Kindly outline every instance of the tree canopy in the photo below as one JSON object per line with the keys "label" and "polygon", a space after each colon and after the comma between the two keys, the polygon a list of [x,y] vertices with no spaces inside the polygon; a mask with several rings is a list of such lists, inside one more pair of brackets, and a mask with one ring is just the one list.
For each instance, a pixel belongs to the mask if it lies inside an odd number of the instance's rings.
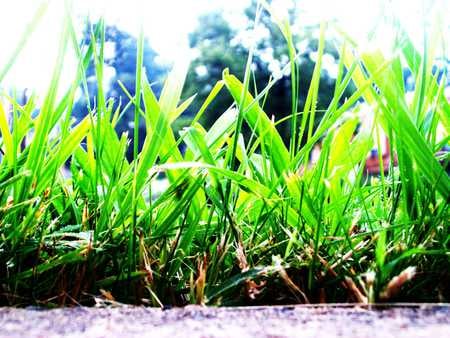
{"label": "tree canopy", "polygon": [[[135,91],[137,40],[135,36],[115,26],[105,26],[104,74],[103,75],[105,79],[104,88],[106,96],[114,100],[113,109],[117,108],[119,104],[124,109],[130,101],[119,84],[119,80],[129,93],[134,97]],[[147,38],[144,43],[144,49],[143,66],[147,75],[152,83],[154,83],[154,89],[157,94],[160,91],[162,78],[166,71],[165,67],[157,62],[157,53],[152,49]],[[95,109],[97,100],[98,86],[94,63],[92,60],[86,70],[86,77],[90,103],[92,107],[88,107],[88,102],[84,95],[78,101],[74,110],[74,115],[78,117],[84,116],[88,113],[89,109]],[[123,115],[117,124],[116,128],[119,133],[127,132],[132,136],[133,124],[134,108],[130,105],[126,110],[122,112]],[[83,46],[89,46],[91,39],[91,30],[96,28],[96,24],[87,23],[84,32]],[[139,147],[141,147],[143,143],[145,135],[145,126],[143,121],[141,121]],[[131,153],[128,154],[129,158]]]}
{"label": "tree canopy", "polygon": [[[242,30],[232,27],[221,12],[213,12],[200,17],[197,29],[190,34],[190,45],[197,53],[197,57],[192,61],[187,81],[186,95],[197,93],[197,97],[190,111],[197,111],[204,101],[215,83],[222,78],[222,72],[225,68],[229,68],[230,72],[241,78],[244,74],[248,51],[246,44],[246,36],[252,34],[254,20],[257,6],[254,1],[245,11],[247,26]],[[283,36],[278,28],[271,20],[270,16],[267,12],[263,12],[260,18],[259,27],[257,31],[258,37],[256,49],[252,64],[253,77],[251,86],[253,93],[264,89],[273,73],[279,71],[288,61],[288,52],[286,43]],[[299,55],[297,60],[300,71],[298,105],[300,111],[303,109],[315,65],[314,54],[317,50],[318,42],[317,34],[319,27],[315,25],[302,27],[295,32],[294,39]],[[291,114],[290,74],[285,74],[270,91],[268,98],[264,103],[264,109],[268,115],[274,115],[276,120]],[[333,96],[335,81],[332,73],[325,68],[321,74],[319,93],[317,104],[317,109],[322,110],[326,108]],[[203,122],[207,128],[231,105],[232,101],[230,95],[220,95],[210,106],[203,118]],[[329,66],[337,67],[338,52],[331,43],[327,42],[325,48],[325,53]],[[293,26],[297,27],[298,10],[292,7],[289,14]],[[285,123],[279,127],[285,139],[289,137],[289,123]],[[317,119],[321,118],[319,113]]]}

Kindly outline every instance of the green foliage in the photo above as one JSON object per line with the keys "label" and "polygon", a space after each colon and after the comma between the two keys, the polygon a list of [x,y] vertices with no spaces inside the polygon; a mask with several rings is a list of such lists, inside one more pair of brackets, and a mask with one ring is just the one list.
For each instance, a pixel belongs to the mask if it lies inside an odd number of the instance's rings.
{"label": "green foliage", "polygon": [[[265,110],[275,98],[269,94],[284,78],[268,79],[266,85],[254,90],[251,66],[258,54],[258,46],[253,46],[240,70],[220,69],[219,82],[212,81],[209,93],[182,100],[188,66],[177,63],[165,80],[161,93],[156,93],[141,66],[144,47],[142,35],[136,43],[135,94],[121,86],[132,105],[136,120],[145,123],[145,138],[141,151],[130,145],[126,134],[119,134],[115,129],[124,108],[116,108],[100,85],[97,94],[98,107],[76,124],[72,119],[75,90],[86,81],[86,68],[92,61],[99,84],[104,70],[105,23],[92,27],[89,48],[80,51],[70,15],[66,13],[59,52],[50,87],[37,115],[30,114],[38,108],[33,97],[23,106],[2,92],[0,108],[0,304],[89,304],[102,295],[119,301],[154,305],[198,303],[217,304],[246,304],[332,301],[449,301],[449,258],[450,180],[435,153],[449,143],[448,132],[448,102],[429,62],[439,51],[432,35],[423,52],[416,51],[408,36],[402,30],[393,56],[378,50],[361,53],[345,36],[339,48],[339,71],[330,101],[319,115],[323,53],[326,48],[327,24],[322,25],[317,46],[318,54],[303,102],[301,90],[302,67],[297,62],[302,56],[294,44],[288,18],[274,18],[274,24],[285,39],[289,58],[282,71],[291,70],[288,81],[290,112],[284,119]],[[380,143],[381,131],[390,137],[391,156],[388,171],[377,177],[365,176],[365,159],[374,143]],[[61,97],[56,95],[66,50],[72,46],[79,57],[78,73],[67,93]],[[210,127],[199,123],[215,102],[228,95],[233,109],[224,110]],[[417,83],[412,103],[407,100],[401,68],[409,67]],[[177,135],[173,126],[188,108],[195,112],[193,121]],[[216,36],[216,29],[225,29],[221,36],[234,36],[217,17],[212,23],[218,27],[205,26],[204,34]],[[271,6],[263,2],[256,10],[256,22],[273,15]],[[297,120],[291,124],[291,141],[287,145],[277,127],[284,122]],[[316,162],[310,162],[312,149],[320,143],[321,151]],[[345,102],[341,101],[352,82],[356,87]],[[131,147],[135,156],[129,161],[125,155]],[[70,162],[70,174],[64,173],[66,164]],[[164,177],[166,185],[156,193]]]}
{"label": "green foliage", "polygon": [[[261,13],[258,22],[259,30],[266,34],[259,33],[256,39],[256,47],[252,56],[250,91],[254,96],[264,89],[274,76],[279,77],[279,67],[295,56],[292,66],[285,70],[284,75],[274,83],[267,95],[259,101],[269,116],[273,115],[278,119],[297,113],[306,103],[315,65],[313,54],[317,51],[319,38],[315,37],[320,28],[316,26],[304,27],[300,30],[289,30],[290,25],[298,25],[297,21],[301,21],[295,7],[285,22],[275,24],[267,10]],[[190,95],[197,94],[198,98],[191,107],[191,112],[196,112],[208,95],[214,83],[221,79],[223,69],[229,68],[231,73],[241,78],[246,73],[245,69],[249,46],[246,36],[252,36],[253,24],[257,10],[257,2],[253,1],[244,13],[248,25],[243,32],[233,27],[220,12],[213,12],[200,17],[198,27],[190,36],[190,45],[198,54],[191,63],[186,84],[186,93]],[[316,108],[318,114],[310,122],[316,124],[332,98],[336,80],[326,71],[316,73],[318,89]],[[201,122],[206,127],[210,127],[219,116],[233,103],[233,99],[227,93],[223,93],[208,106],[208,113],[202,116]],[[296,127],[295,117],[290,125],[289,121],[276,126],[286,144],[296,141],[293,131]],[[334,62],[338,57],[338,52],[332,43],[324,40],[324,50]],[[349,85],[341,99],[341,103],[353,91],[353,87]],[[251,132],[244,126],[244,136]],[[301,50],[296,51],[297,46],[301,46]],[[294,77],[289,76],[290,72]]]}
{"label": "green foliage", "polygon": [[[120,109],[120,117],[115,124],[115,128],[119,134],[126,132],[132,137],[132,147],[126,150],[128,160],[133,159],[135,147],[141,150],[145,136],[145,125],[142,120],[136,119],[136,111],[122,90],[123,86],[134,96],[139,85],[136,74],[144,68],[147,73],[152,75],[153,88],[158,94],[161,89],[163,80],[167,70],[165,66],[159,64],[156,59],[157,55],[143,36],[137,38],[115,26],[108,25],[100,21],[93,24],[88,20],[86,20],[81,40],[80,49],[88,48],[98,37],[92,34],[92,30],[104,30],[104,46],[97,50],[99,61],[103,66],[100,74],[94,59],[90,60],[85,69],[85,78],[80,87],[85,93],[75,103],[72,116],[81,119],[105,103],[105,98],[113,102],[114,110]],[[105,82],[108,73],[115,74]],[[99,92],[100,82],[105,87]],[[131,127],[138,122],[139,128]],[[104,92],[103,97],[98,96],[100,92]],[[139,56],[143,60],[138,60]],[[138,142],[134,142],[135,138]]]}

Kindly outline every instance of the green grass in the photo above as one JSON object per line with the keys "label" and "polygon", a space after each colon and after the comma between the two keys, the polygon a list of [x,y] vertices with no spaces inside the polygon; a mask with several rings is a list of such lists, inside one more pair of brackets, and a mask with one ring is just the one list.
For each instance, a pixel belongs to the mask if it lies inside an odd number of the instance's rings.
{"label": "green grass", "polygon": [[[298,107],[298,79],[302,73],[288,20],[274,17],[287,42],[291,80],[292,114],[288,120],[271,119],[264,111],[262,101],[276,99],[269,94],[276,80],[272,78],[260,93],[250,93],[252,48],[249,53],[245,74],[230,74],[227,69],[189,126],[176,136],[171,126],[196,97],[181,101],[186,72],[185,65],[176,65],[166,78],[160,97],[156,96],[142,70],[143,40],[142,32],[137,44],[136,96],[124,91],[135,107],[135,126],[143,119],[146,124],[146,138],[141,152],[134,143],[132,163],[127,161],[128,135],[118,135],[114,129],[124,107],[113,110],[113,102],[106,97],[102,85],[88,116],[75,125],[71,118],[76,88],[86,88],[85,68],[93,60],[99,85],[103,81],[104,21],[93,28],[90,48],[80,51],[70,15],[66,13],[59,51],[50,85],[37,116],[31,114],[37,108],[35,96],[22,106],[3,91],[0,108],[1,155],[0,174],[0,305],[44,304],[48,305],[89,304],[99,300],[149,304],[155,306],[195,303],[215,305],[333,302],[449,301],[450,234],[449,225],[450,179],[442,166],[448,165],[448,155],[441,163],[434,154],[449,143],[450,105],[444,95],[444,83],[432,71],[432,62],[441,50],[439,33],[429,37],[423,51],[418,51],[400,27],[394,53],[360,52],[354,42],[343,34],[338,42],[341,60],[333,99],[324,113],[316,110],[325,37],[332,28],[322,23],[316,64],[305,106]],[[391,152],[398,157],[398,164],[391,160],[388,173],[368,179],[363,172],[367,155],[375,143],[382,144],[381,131],[389,136]],[[236,103],[207,131],[197,122],[217,95],[231,95]],[[56,94],[67,48],[74,48],[80,63],[72,85],[61,99]],[[5,67],[1,68],[0,81],[4,78],[44,12],[44,5],[26,30]],[[406,100],[402,67],[410,68],[417,83],[412,102]],[[152,199],[152,187],[162,172],[170,183],[164,192]],[[280,123],[291,123],[291,139],[287,147],[276,129]],[[323,149],[316,164],[308,163],[312,150],[320,141]],[[343,104],[339,103],[344,91],[352,82],[357,89]],[[71,178],[64,178],[61,168],[70,160]],[[362,101],[370,107],[371,117],[363,119]],[[255,23],[262,10],[271,12],[271,6],[262,1]],[[252,131],[250,139],[242,137],[243,126]],[[13,106],[10,119],[5,104]],[[186,145],[186,153],[179,152],[180,144]],[[319,114],[323,114],[318,125],[313,124]]]}

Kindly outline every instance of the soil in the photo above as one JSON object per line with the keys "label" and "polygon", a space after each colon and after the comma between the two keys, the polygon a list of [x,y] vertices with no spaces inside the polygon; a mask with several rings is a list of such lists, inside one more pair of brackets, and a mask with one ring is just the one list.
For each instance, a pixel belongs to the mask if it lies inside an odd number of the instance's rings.
{"label": "soil", "polygon": [[233,308],[209,308],[193,306],[164,310],[150,308],[126,306],[101,308],[69,308],[50,310],[31,308],[22,309],[8,308],[0,308],[0,337],[106,337],[110,338],[121,337],[229,337],[237,338],[254,337],[380,337],[406,337],[410,338],[421,337],[449,337],[450,329],[450,306],[442,305],[419,305],[415,306],[378,307],[370,309],[366,307],[354,306],[288,306]]}

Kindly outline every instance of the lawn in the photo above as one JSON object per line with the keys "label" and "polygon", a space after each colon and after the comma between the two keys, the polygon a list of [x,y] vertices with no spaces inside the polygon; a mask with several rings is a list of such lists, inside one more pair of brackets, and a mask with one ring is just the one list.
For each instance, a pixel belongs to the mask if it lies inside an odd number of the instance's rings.
{"label": "lawn", "polygon": [[[270,13],[286,41],[290,61],[283,67],[291,80],[292,111],[288,118],[278,119],[265,113],[264,102],[277,99],[269,91],[280,78],[267,79],[267,86],[257,93],[253,86],[252,59],[255,47],[250,48],[244,74],[232,74],[224,68],[222,80],[211,84],[211,92],[187,128],[175,133],[172,126],[197,97],[182,99],[187,67],[176,64],[167,77],[159,96],[153,90],[150,75],[142,71],[144,34],[138,37],[134,96],[123,89],[134,110],[134,126],[145,120],[146,132],[142,150],[134,143],[131,161],[125,157],[131,140],[140,137],[136,127],[133,135],[119,134],[115,128],[127,106],[116,108],[101,86],[86,118],[75,122],[72,113],[78,88],[87,95],[86,67],[94,61],[96,80],[101,85],[104,71],[104,21],[92,26],[90,48],[81,49],[70,12],[65,13],[58,56],[47,93],[39,106],[34,95],[22,106],[4,90],[0,95],[0,305],[47,305],[92,304],[97,301],[134,303],[155,306],[195,304],[221,305],[338,302],[450,302],[450,185],[448,155],[450,120],[450,105],[445,93],[446,77],[436,70],[433,62],[445,53],[444,30],[439,30],[439,20],[420,50],[400,26],[396,26],[396,43],[392,51],[363,49],[331,23],[321,25],[316,64],[304,107],[298,104],[299,77],[303,75],[288,18],[276,16],[269,5],[262,1],[256,13],[255,26],[262,11]],[[334,97],[325,112],[316,108],[325,40],[332,31],[340,53]],[[213,100],[222,95],[231,95],[235,103],[207,130],[199,122]],[[43,6],[15,46],[8,63],[0,66],[0,86],[43,14]],[[78,56],[78,68],[70,88],[61,96],[60,81],[66,53],[72,48]],[[390,158],[379,155],[379,175],[367,175],[366,161],[372,148],[380,148],[388,138]],[[409,69],[415,79],[414,92],[406,93],[402,69]],[[277,128],[286,122],[290,127],[290,141],[285,143]],[[340,100],[348,86],[356,88],[345,101]],[[320,151],[315,162],[310,161],[312,151],[320,144]],[[163,177],[167,185],[158,188]]]}

